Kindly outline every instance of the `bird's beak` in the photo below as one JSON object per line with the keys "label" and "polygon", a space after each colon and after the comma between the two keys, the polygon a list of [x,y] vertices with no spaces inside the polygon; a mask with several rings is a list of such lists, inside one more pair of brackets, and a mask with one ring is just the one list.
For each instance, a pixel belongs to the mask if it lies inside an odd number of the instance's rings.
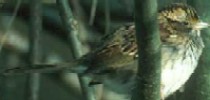
{"label": "bird's beak", "polygon": [[197,23],[193,26],[193,29],[197,30],[201,30],[201,29],[209,27],[210,25],[207,23],[201,21]]}

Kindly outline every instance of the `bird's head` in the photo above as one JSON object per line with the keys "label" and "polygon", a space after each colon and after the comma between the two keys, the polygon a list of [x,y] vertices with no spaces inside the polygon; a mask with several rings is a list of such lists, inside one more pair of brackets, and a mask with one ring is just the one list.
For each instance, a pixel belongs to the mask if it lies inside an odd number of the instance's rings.
{"label": "bird's head", "polygon": [[[164,40],[164,38],[173,37],[177,37],[193,35],[191,31],[195,31],[193,30],[199,31],[204,28],[210,27],[209,26],[209,24],[201,21],[194,8],[193,8],[188,5],[183,4],[179,3],[175,3],[175,4],[170,5],[160,10],[159,13],[158,19],[160,26],[161,36]],[[192,32],[195,33],[201,33],[199,32]]]}

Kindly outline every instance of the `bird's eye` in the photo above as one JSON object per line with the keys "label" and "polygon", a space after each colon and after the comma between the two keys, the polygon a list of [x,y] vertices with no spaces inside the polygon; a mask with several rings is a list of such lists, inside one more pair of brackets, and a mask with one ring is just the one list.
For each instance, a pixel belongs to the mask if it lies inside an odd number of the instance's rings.
{"label": "bird's eye", "polygon": [[183,25],[187,25],[186,26],[190,24],[187,22],[183,22]]}

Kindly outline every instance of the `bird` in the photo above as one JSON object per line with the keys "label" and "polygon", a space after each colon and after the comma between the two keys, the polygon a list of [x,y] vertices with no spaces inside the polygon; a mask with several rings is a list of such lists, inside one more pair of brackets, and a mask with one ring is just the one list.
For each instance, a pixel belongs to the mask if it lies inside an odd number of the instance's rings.
{"label": "bird", "polygon": [[[161,45],[161,83],[161,98],[166,98],[175,92],[184,85],[194,71],[198,63],[198,61],[204,47],[204,43],[200,34],[202,29],[209,27],[208,23],[203,22],[199,17],[196,12],[194,8],[186,4],[178,3],[174,3],[163,8],[158,11],[158,16],[157,18],[159,26]],[[82,73],[92,78],[90,84],[101,83],[110,90],[120,94],[130,95],[135,82],[136,77],[137,73],[138,52],[136,36],[135,32],[135,23],[130,25],[126,25],[121,27],[114,32],[103,37],[102,42],[97,49],[93,51],[74,61],[61,64],[54,65],[46,67],[48,65],[43,65],[40,67],[36,67],[32,69],[16,68],[6,70],[6,73],[23,72],[44,72],[47,70],[61,70],[68,69],[74,72]],[[76,66],[80,65],[83,67],[78,67],[77,66],[78,70],[71,66]]]}

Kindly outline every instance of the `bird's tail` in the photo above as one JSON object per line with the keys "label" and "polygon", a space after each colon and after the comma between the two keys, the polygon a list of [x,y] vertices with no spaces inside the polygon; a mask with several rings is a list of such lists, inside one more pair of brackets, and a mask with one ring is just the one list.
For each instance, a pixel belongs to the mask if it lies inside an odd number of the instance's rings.
{"label": "bird's tail", "polygon": [[84,65],[78,63],[78,61],[76,61],[72,62],[61,63],[53,64],[36,64],[29,67],[30,66],[24,67],[17,67],[4,70],[0,73],[5,74],[19,74],[34,73],[50,73],[54,72],[63,71],[74,73],[84,73],[87,69],[89,67],[83,66]]}

